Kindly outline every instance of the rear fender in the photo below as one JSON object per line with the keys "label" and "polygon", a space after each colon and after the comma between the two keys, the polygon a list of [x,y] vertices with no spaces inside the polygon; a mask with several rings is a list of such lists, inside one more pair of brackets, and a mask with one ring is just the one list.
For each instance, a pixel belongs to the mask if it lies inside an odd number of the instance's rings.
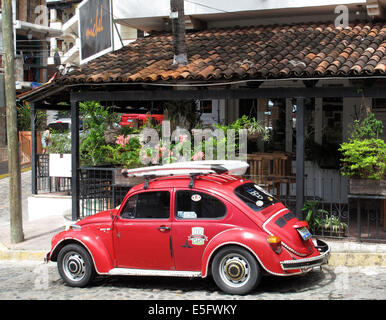
{"label": "rear fender", "polygon": [[222,232],[213,237],[205,249],[203,256],[201,274],[204,279],[208,274],[212,259],[219,250],[225,246],[236,245],[243,247],[249,251],[256,259],[263,269],[272,274],[279,275],[284,275],[280,263],[284,259],[291,259],[290,255],[286,250],[282,250],[280,254],[275,253],[267,242],[267,234],[256,230],[236,228],[229,229]]}
{"label": "rear fender", "polygon": [[113,259],[110,254],[102,240],[95,234],[93,232],[87,231],[82,230],[82,232],[72,230],[66,231],[58,235],[60,239],[56,238],[56,242],[54,246],[49,255],[51,261],[56,261],[59,253],[62,248],[66,245],[71,243],[75,243],[79,244],[85,248],[89,253],[94,263],[95,269],[98,274],[104,274],[109,272],[114,266]]}

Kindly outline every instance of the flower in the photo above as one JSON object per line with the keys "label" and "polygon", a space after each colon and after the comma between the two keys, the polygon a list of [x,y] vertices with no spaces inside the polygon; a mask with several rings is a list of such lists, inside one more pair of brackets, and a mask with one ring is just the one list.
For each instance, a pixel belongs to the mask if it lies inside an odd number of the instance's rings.
{"label": "flower", "polygon": [[129,142],[130,138],[130,136],[124,137],[124,135],[119,135],[116,140],[115,143],[121,145],[121,147],[123,147]]}
{"label": "flower", "polygon": [[200,160],[202,160],[204,157],[204,153],[201,151],[199,151],[199,152],[193,155],[192,158],[193,161]]}
{"label": "flower", "polygon": [[179,142],[182,143],[186,142],[188,137],[187,135],[180,135],[179,138]]}

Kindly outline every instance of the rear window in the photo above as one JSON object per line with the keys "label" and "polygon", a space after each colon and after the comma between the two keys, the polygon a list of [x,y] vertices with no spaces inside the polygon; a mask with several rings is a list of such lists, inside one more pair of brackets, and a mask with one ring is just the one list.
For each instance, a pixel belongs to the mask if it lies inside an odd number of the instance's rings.
{"label": "rear window", "polygon": [[238,197],[254,211],[259,211],[277,202],[277,200],[271,195],[259,186],[255,184],[251,183],[246,183],[236,188],[234,192]]}

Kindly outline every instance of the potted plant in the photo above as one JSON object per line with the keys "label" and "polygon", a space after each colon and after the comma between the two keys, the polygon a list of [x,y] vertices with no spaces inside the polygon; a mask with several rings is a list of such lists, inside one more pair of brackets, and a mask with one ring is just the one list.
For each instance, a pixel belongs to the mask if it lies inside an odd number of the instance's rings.
{"label": "potted plant", "polygon": [[355,121],[353,126],[353,130],[348,142],[342,143],[339,149],[342,154],[341,162],[342,162],[341,174],[350,178],[350,194],[357,194],[386,195],[386,144],[384,140],[380,139],[382,132],[383,126],[381,121],[375,119],[374,114],[371,114],[361,122]]}
{"label": "potted plant", "polygon": [[319,202],[315,201],[308,200],[304,202],[304,205],[302,209],[305,213],[306,214],[305,219],[308,223],[309,226],[312,231],[312,232],[317,233],[320,228],[321,228],[323,219],[323,215],[328,213],[326,210],[322,209],[318,209],[318,203]]}
{"label": "potted plant", "polygon": [[347,224],[343,222],[337,217],[333,214],[329,215],[327,210],[318,208],[318,201],[309,201],[305,201],[302,211],[305,211],[306,215],[305,219],[308,223],[311,231],[316,234],[322,235],[337,236],[341,236],[345,234],[347,228]]}

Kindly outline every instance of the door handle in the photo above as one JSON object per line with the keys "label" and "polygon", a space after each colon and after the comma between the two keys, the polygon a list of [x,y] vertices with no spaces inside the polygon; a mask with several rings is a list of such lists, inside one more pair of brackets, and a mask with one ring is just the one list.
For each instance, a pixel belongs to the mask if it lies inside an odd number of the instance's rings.
{"label": "door handle", "polygon": [[161,226],[157,228],[158,230],[162,232],[168,231],[172,228],[165,226]]}

